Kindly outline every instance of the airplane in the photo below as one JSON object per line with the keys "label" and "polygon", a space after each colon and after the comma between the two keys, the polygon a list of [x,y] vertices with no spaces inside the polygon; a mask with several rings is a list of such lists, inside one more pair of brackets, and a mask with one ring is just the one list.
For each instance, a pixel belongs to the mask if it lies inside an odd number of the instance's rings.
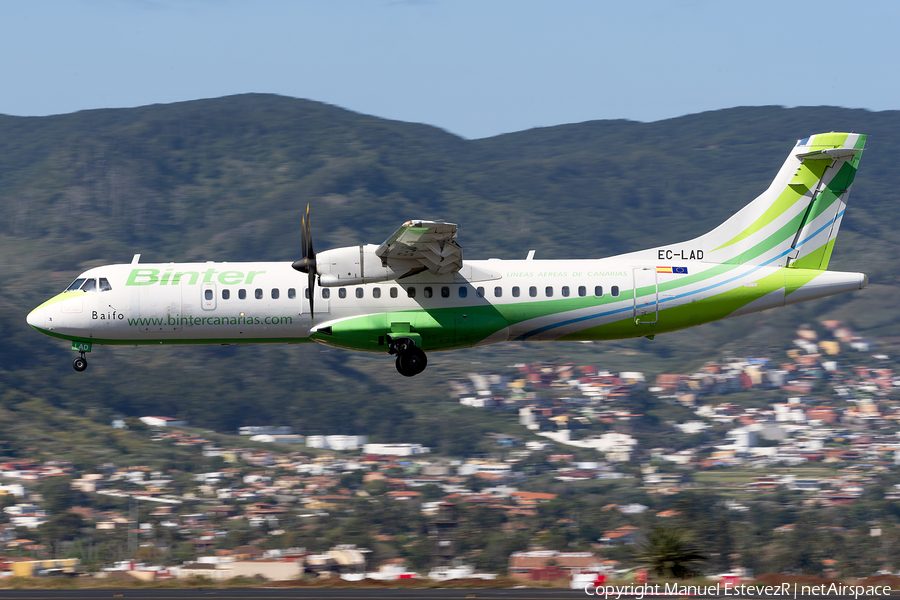
{"label": "airplane", "polygon": [[410,219],[383,242],[314,252],[309,206],[302,220],[302,257],[294,262],[141,263],[137,253],[129,264],[102,265],[83,272],[66,289],[31,311],[26,322],[41,333],[73,343],[75,371],[85,371],[92,345],[311,343],[394,356],[398,372],[410,378],[427,368],[427,353],[483,346],[508,341],[596,341],[653,336],[711,322],[865,288],[869,282],[866,274],[826,270],[867,137],[863,134],[830,132],[798,140],[767,190],[715,229],[692,240],[606,258],[570,260],[537,260],[532,249],[524,260],[463,260],[455,223]]}

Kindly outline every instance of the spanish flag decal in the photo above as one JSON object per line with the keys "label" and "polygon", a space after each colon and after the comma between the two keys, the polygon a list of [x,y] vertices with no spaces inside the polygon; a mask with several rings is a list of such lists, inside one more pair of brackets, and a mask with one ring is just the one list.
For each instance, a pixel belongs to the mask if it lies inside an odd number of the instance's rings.
{"label": "spanish flag decal", "polygon": [[659,266],[655,268],[657,273],[680,274],[688,274],[688,270],[687,267]]}

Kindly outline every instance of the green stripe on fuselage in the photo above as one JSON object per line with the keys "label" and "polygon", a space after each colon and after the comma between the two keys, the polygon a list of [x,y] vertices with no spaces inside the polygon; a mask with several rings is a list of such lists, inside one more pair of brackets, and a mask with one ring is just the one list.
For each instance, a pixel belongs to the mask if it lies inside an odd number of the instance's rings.
{"label": "green stripe on fuselage", "polygon": [[256,338],[255,337],[241,338],[213,338],[191,339],[184,338],[172,339],[142,337],[129,339],[109,339],[67,335],[33,326],[36,331],[54,338],[76,342],[84,342],[96,345],[112,345],[127,346],[150,345],[208,345],[284,343],[292,344],[313,343],[313,339],[302,337]]}
{"label": "green stripe on fuselage", "polygon": [[560,341],[581,341],[623,339],[671,332],[723,319],[750,303],[783,287],[784,283],[783,269],[754,281],[756,287],[746,287],[738,282],[732,289],[704,298],[677,306],[660,309],[656,323],[635,325],[632,314],[628,312],[628,318],[611,323],[589,328],[560,337]]}

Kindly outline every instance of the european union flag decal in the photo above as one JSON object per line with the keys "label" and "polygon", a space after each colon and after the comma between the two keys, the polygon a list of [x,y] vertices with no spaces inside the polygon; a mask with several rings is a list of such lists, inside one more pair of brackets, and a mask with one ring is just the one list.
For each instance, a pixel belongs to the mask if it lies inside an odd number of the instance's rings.
{"label": "european union flag decal", "polygon": [[657,273],[685,274],[688,274],[688,270],[687,267],[674,267],[668,266],[664,267],[658,266],[656,269]]}

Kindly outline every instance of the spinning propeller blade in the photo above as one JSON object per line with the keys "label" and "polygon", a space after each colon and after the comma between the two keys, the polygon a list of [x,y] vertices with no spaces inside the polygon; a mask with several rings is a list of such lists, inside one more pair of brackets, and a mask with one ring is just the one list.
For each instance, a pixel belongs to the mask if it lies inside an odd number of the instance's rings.
{"label": "spinning propeller blade", "polygon": [[310,220],[310,209],[308,203],[306,213],[302,218],[301,227],[302,258],[292,263],[292,268],[308,274],[308,295],[310,308],[311,322],[314,317],[314,296],[316,276],[318,274],[316,266],[316,258],[312,240]]}

